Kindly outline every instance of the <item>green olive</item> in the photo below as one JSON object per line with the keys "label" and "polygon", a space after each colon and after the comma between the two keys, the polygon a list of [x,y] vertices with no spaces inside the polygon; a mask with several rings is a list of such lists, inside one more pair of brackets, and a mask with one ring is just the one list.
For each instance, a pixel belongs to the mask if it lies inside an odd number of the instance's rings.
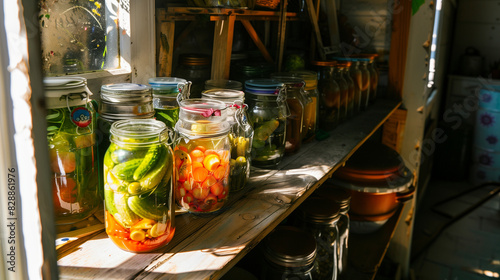
{"label": "green olive", "polygon": [[128,193],[132,195],[137,195],[141,193],[142,188],[139,182],[135,181],[128,184]]}

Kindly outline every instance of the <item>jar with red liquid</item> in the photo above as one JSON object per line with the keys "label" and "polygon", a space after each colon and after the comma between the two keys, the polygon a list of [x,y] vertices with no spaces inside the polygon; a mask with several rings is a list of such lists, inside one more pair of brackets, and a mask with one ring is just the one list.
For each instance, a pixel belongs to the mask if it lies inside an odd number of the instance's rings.
{"label": "jar with red liquid", "polygon": [[231,126],[227,119],[226,105],[223,101],[200,99],[193,99],[179,100],[180,114],[175,129],[178,137],[174,150],[175,165],[174,163],[175,179],[174,185],[176,202],[181,208],[193,213],[211,213],[220,210],[228,199],[230,166],[231,145],[229,137]]}
{"label": "jar with red liquid", "polygon": [[335,61],[314,61],[311,63],[318,73],[318,89],[320,98],[319,99],[319,113],[318,117],[319,121],[318,123],[320,128],[324,130],[333,130],[338,125],[340,117],[340,107],[341,93],[339,84],[335,80],[333,76],[334,74]]}
{"label": "jar with red liquid", "polygon": [[172,182],[173,178],[173,157],[171,148],[167,142],[169,138],[169,130],[163,122],[152,119],[128,119],[114,122],[111,127],[110,145],[104,156],[104,186],[106,233],[116,246],[124,250],[132,252],[146,252],[156,250],[168,244],[173,237],[175,231]]}

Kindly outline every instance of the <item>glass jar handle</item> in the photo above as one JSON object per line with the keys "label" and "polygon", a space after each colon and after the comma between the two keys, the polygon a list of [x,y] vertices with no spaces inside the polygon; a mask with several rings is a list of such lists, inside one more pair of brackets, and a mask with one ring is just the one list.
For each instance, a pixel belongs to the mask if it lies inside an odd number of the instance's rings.
{"label": "glass jar handle", "polygon": [[179,83],[178,85],[178,89],[179,93],[177,96],[177,100],[180,106],[180,102],[183,100],[188,99],[190,95],[190,91],[192,83],[191,81],[187,81],[186,83]]}
{"label": "glass jar handle", "polygon": [[277,89],[277,93],[278,97],[277,97],[276,101],[278,105],[278,109],[280,107],[284,107],[284,112],[283,117],[288,118],[291,114],[291,112],[287,102],[286,101],[287,97],[286,96],[286,89],[283,85],[283,87],[278,87]]}

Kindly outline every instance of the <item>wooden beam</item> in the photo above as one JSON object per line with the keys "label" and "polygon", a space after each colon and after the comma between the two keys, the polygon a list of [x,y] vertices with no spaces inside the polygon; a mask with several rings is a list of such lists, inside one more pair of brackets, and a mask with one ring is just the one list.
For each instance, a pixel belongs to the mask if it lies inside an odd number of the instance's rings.
{"label": "wooden beam", "polygon": [[391,41],[389,57],[388,86],[388,96],[395,98],[402,99],[402,93],[406,62],[411,16],[411,11],[412,7],[411,0],[396,0],[393,9],[393,17]]}
{"label": "wooden beam", "polygon": [[263,55],[267,62],[274,63],[272,58],[267,50],[265,46],[260,39],[257,33],[251,24],[248,20],[241,20],[241,22],[256,45],[257,47]]}
{"label": "wooden beam", "polygon": [[277,59],[277,63],[276,68],[278,72],[281,72],[281,69],[284,51],[285,44],[286,26],[287,8],[288,0],[282,0],[280,3],[280,17],[278,35],[278,45],[276,59]]}
{"label": "wooden beam", "polygon": [[214,37],[212,60],[211,79],[229,79],[230,66],[232,47],[234,26],[235,18],[237,17],[233,14],[225,17],[227,18],[215,22]]}
{"label": "wooden beam", "polygon": [[[156,35],[156,47],[157,67],[156,73],[157,77],[170,77],[172,72],[172,64],[175,26],[175,22],[171,21],[162,21],[158,19],[163,17],[158,17],[156,25],[157,26]],[[165,9],[157,9],[156,13],[158,14],[165,13]]]}
{"label": "wooden beam", "polygon": [[324,46],[322,40],[321,35],[318,24],[318,18],[316,15],[314,6],[312,0],[306,0],[309,16],[312,25],[313,25],[315,37],[316,37],[317,46],[320,57],[322,60],[326,60],[326,56],[324,50]]}

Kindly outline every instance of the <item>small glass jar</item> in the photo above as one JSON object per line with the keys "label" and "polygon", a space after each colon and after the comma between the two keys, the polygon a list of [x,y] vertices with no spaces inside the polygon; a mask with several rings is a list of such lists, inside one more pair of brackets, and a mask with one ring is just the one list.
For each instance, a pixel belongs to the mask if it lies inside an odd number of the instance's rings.
{"label": "small glass jar", "polygon": [[281,162],[285,149],[286,123],[286,119],[289,113],[286,100],[286,96],[283,83],[272,79],[257,79],[253,80],[248,80],[245,84],[245,99],[249,105],[248,114],[249,120],[254,130],[254,135],[251,152],[252,162],[252,166],[266,168],[271,168],[275,167]]}
{"label": "small glass jar", "polygon": [[359,63],[359,69],[361,72],[361,99],[360,106],[361,110],[366,110],[369,104],[370,96],[370,72],[368,68],[368,64],[370,60],[371,59],[365,58],[355,58]]}
{"label": "small glass jar", "polygon": [[304,108],[308,101],[305,95],[304,87],[306,83],[301,79],[296,77],[292,77],[288,74],[284,73],[273,73],[271,77],[283,83],[285,87],[287,99],[287,104],[291,114],[287,117],[286,130],[286,135],[285,154],[292,154],[296,152],[300,149],[302,142],[302,133],[304,118]]}
{"label": "small glass jar", "polygon": [[347,270],[348,254],[348,242],[350,230],[350,220],[348,212],[350,208],[350,203],[351,197],[350,193],[343,188],[331,185],[324,185],[314,192],[313,196],[326,198],[339,205],[340,209],[340,215],[339,219],[337,223],[338,232],[339,232],[337,241],[338,247],[338,259],[337,257],[338,263],[337,265],[338,269],[338,275],[340,276],[345,273],[346,268]]}
{"label": "small glass jar", "polygon": [[318,73],[313,71],[307,71],[296,71],[289,73],[294,77],[298,77],[305,81],[305,95],[308,101],[305,105],[304,110],[304,114],[302,134],[302,141],[305,142],[312,140],[314,138],[317,126],[317,121],[319,109],[319,105],[318,98],[319,100],[318,83]]}
{"label": "small glass jar", "polygon": [[96,141],[96,112],[90,99],[92,92],[87,88],[86,79],[78,77],[64,78],[44,78],[44,85],[47,108],[47,137],[49,148],[49,162],[51,169],[52,187],[55,221],[57,225],[77,223],[93,214],[101,204],[98,188],[98,165]]}
{"label": "small glass jar", "polygon": [[261,262],[262,262],[260,279],[266,280],[285,279],[299,279],[303,280],[324,279],[322,278],[315,278],[313,275],[315,269],[316,251],[317,252],[315,239],[310,233],[300,228],[289,226],[277,226],[264,240],[260,251],[262,256]]}
{"label": "small glass jar", "polygon": [[218,89],[222,89],[239,90],[239,91],[243,90],[243,86],[241,82],[234,80],[217,79],[215,80],[209,80],[205,81],[205,90]]}
{"label": "small glass jar", "polygon": [[172,183],[174,162],[172,152],[167,142],[169,130],[163,122],[151,119],[132,119],[113,122],[111,129],[111,143],[104,157],[104,172],[105,210],[106,233],[116,246],[124,250],[132,252],[146,252],[158,249],[168,244],[172,238],[175,232]]}
{"label": "small glass jar", "polygon": [[343,77],[346,81],[348,86],[348,96],[347,113],[347,117],[349,118],[353,116],[354,116],[355,91],[355,85],[350,75],[349,70],[351,63],[350,61],[343,61],[338,63],[342,66],[342,70],[341,73]]}
{"label": "small glass jar", "polygon": [[339,205],[326,198],[316,197],[310,197],[299,206],[296,215],[297,226],[311,233],[315,238],[317,245],[316,269],[313,274],[313,279],[330,279],[337,280],[338,244],[339,233],[337,226],[340,215],[340,209]]}
{"label": "small glass jar", "polygon": [[176,125],[175,129],[178,135],[177,143],[174,150],[176,179],[175,186],[177,205],[191,213],[211,213],[220,210],[227,200],[229,192],[230,155],[231,147],[229,136],[231,126],[227,121],[227,115],[226,104],[220,101],[201,99],[194,99],[179,100],[180,109],[179,120]]}
{"label": "small glass jar", "polygon": [[342,62],[336,62],[335,66],[334,67],[333,77],[339,86],[340,90],[340,110],[339,114],[340,116],[339,121],[342,122],[346,120],[348,116],[349,100],[349,86],[347,82],[342,73],[344,68],[344,66]]}
{"label": "small glass jar", "polygon": [[110,128],[115,121],[131,119],[154,119],[155,112],[153,104],[152,88],[146,85],[129,83],[119,83],[117,84],[110,84],[102,85],[101,90],[101,100],[99,106],[98,133],[97,139],[99,155],[99,165],[101,197],[105,194],[103,192],[104,180],[102,163],[106,152],[110,144]]}
{"label": "small glass jar", "polygon": [[190,98],[201,98],[201,93],[204,89],[205,81],[210,79],[211,75],[211,56],[200,54],[188,53],[179,55],[179,62],[174,72],[175,76],[181,78],[191,81],[192,83],[190,91]]}
{"label": "small glass jar", "polygon": [[320,95],[318,120],[319,127],[323,130],[333,130],[339,124],[340,114],[340,104],[341,94],[339,84],[334,79],[334,67],[336,63],[335,61],[313,61],[312,64],[316,69],[318,73],[318,90]]}
{"label": "small glass jar", "polygon": [[242,190],[245,186],[250,174],[251,158],[251,149],[254,131],[252,127],[248,122],[248,118],[246,113],[248,106],[244,102],[244,92],[235,90],[223,89],[214,89],[202,91],[202,98],[221,101],[225,103],[227,107],[227,122],[229,122],[231,126],[229,137],[231,144],[230,177],[230,191],[234,192]]}
{"label": "small glass jar", "polygon": [[165,123],[169,128],[173,129],[178,120],[179,112],[179,106],[177,101],[177,97],[180,92],[185,98],[189,98],[191,83],[184,79],[172,77],[157,77],[155,78],[150,78],[148,82],[152,89],[153,103],[155,114],[155,118]]}

